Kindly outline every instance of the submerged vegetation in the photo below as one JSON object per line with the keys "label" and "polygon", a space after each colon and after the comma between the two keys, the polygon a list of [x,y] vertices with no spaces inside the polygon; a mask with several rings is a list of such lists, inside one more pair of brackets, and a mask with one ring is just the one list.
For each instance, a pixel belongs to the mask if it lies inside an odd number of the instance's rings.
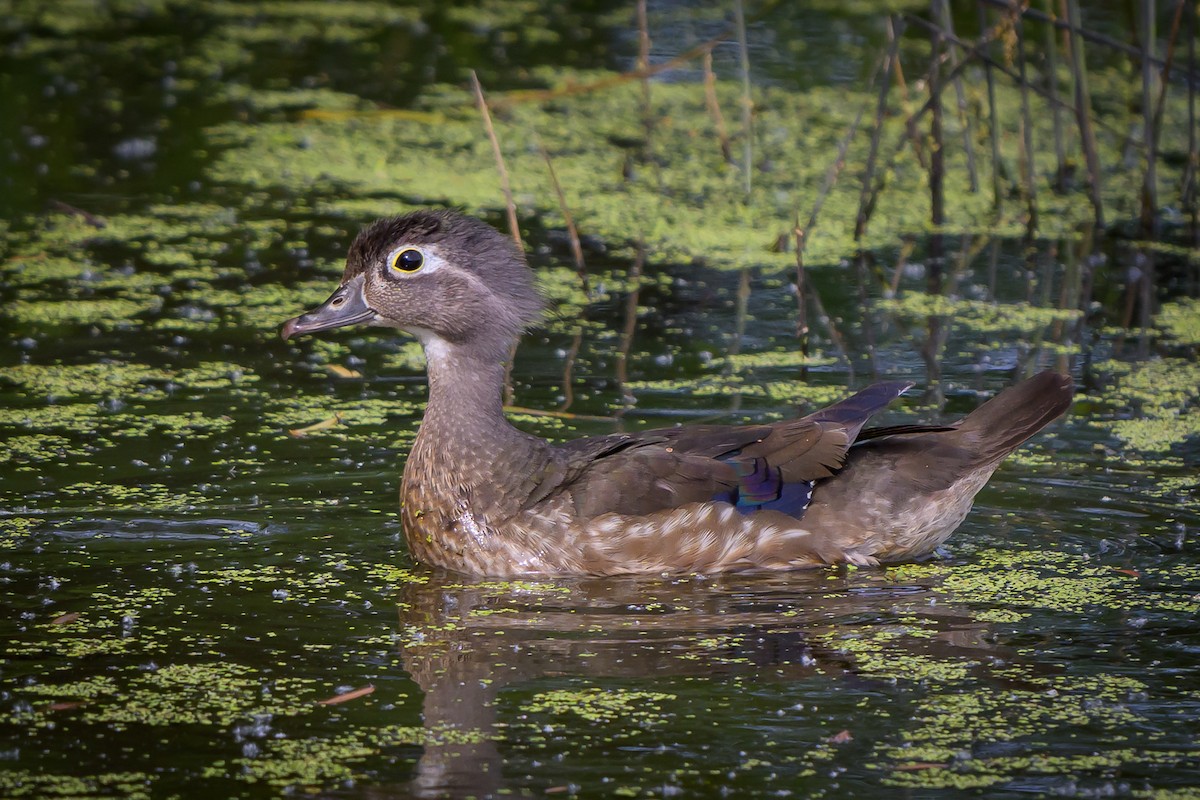
{"label": "submerged vegetation", "polygon": [[[870,789],[950,798],[963,790],[1084,796],[1188,797],[1197,772],[1197,444],[1200,440],[1200,241],[1197,237],[1196,9],[1187,3],[1037,4],[861,3],[645,4],[640,24],[637,4],[212,2],[0,0],[0,140],[12,155],[0,177],[0,325],[11,345],[0,356],[0,592],[11,612],[0,626],[0,793],[3,797],[329,794],[670,796],[679,792],[851,797]],[[424,403],[422,352],[414,342],[360,332],[287,346],[275,336],[279,322],[328,296],[349,239],[366,220],[427,205],[451,205],[518,228],[550,306],[512,368],[514,417],[523,428],[557,439],[697,419],[768,420],[828,402],[880,375],[914,380],[923,388],[894,413],[900,421],[957,417],[1015,376],[1049,365],[1073,373],[1080,389],[1070,418],[1004,465],[942,560],[879,570],[834,569],[793,575],[517,582],[459,580],[412,564],[396,516],[396,479]],[[474,72],[489,113],[497,160],[470,82]],[[1131,16],[1130,30],[1105,30],[1105,19]]]}

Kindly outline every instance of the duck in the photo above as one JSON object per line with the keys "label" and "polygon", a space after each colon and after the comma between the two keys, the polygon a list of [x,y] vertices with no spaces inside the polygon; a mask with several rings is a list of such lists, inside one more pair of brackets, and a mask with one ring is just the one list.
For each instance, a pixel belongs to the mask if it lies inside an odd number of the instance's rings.
{"label": "duck", "polygon": [[882,381],[806,416],[762,424],[698,424],[597,436],[555,443],[518,429],[506,418],[503,405],[506,366],[522,333],[540,320],[544,304],[522,250],[508,237],[481,220],[451,210],[423,210],[371,222],[351,242],[340,284],[324,304],[283,323],[282,339],[354,325],[399,329],[416,337],[425,352],[429,399],[401,478],[401,520],[410,556],[420,563],[459,573],[498,577],[645,574],[703,574],[848,565],[869,567],[930,558],[967,516],[977,494],[1007,455],[1065,412],[1073,398],[1071,377],[1049,370],[1008,387],[953,424],[866,428],[866,423],[915,384],[907,381]]}

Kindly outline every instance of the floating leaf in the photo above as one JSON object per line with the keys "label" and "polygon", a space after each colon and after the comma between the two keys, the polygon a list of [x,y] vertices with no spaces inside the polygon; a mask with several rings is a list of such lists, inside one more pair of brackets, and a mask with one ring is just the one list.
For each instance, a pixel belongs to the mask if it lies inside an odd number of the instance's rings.
{"label": "floating leaf", "polygon": [[342,422],[343,416],[340,412],[335,412],[334,416],[308,426],[296,429],[290,429],[288,432],[290,436],[298,438],[305,436],[313,432],[330,429],[338,425]]}

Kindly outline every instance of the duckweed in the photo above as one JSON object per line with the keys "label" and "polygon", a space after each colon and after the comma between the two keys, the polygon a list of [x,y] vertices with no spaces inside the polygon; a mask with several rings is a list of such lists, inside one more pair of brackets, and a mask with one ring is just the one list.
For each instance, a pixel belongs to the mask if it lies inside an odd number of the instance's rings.
{"label": "duckweed", "polygon": [[9,313],[19,322],[32,325],[91,325],[103,327],[131,327],[135,325],[135,319],[141,315],[157,311],[162,305],[162,299],[157,297],[134,298],[119,298],[88,300],[74,300],[61,302],[45,301],[18,301],[10,306]]}
{"label": "duckweed", "polygon": [[1181,345],[1200,346],[1200,300],[1192,298],[1162,304],[1155,321],[1155,326]]}
{"label": "duckweed", "polygon": [[326,738],[274,739],[265,743],[266,758],[234,759],[229,766],[236,767],[236,771],[231,771],[223,764],[216,764],[205,771],[205,777],[223,777],[229,774],[249,783],[264,782],[276,788],[313,789],[351,780],[361,774],[365,762],[383,752],[405,746],[429,746],[441,744],[471,744],[487,740],[488,733],[449,727],[440,729],[386,725],[369,732],[362,731]]}
{"label": "duckweed", "polygon": [[110,361],[79,364],[23,364],[0,368],[0,381],[8,382],[21,388],[27,397],[52,398],[57,402],[68,399],[90,396],[117,398],[127,397],[144,384],[161,383],[172,379],[173,373],[144,364]]}
{"label": "duckweed", "polygon": [[[552,64],[513,65],[509,83],[558,92],[548,100],[487,88],[548,315],[514,372],[518,406],[555,408],[573,336],[577,418],[522,416],[519,421],[556,439],[671,423],[688,413],[758,420],[826,404],[877,373],[930,382],[919,361],[930,316],[946,316],[948,416],[1001,374],[1089,358],[1076,413],[1002,469],[938,563],[786,575],[603,580],[468,581],[410,565],[396,517],[395,482],[423,404],[423,355],[414,341],[345,331],[282,345],[276,332],[285,319],[324,300],[341,271],[345,244],[371,218],[433,204],[501,218],[491,149],[464,86],[463,52],[508,57],[570,40],[589,24],[629,32],[628,6],[582,20],[574,11],[520,2],[439,11],[443,22],[385,2],[17,2],[4,25],[18,70],[35,63],[43,97],[68,97],[45,122],[47,186],[99,207],[0,221],[4,310],[14,344],[0,368],[0,586],[13,609],[0,633],[1,715],[14,743],[1,747],[0,796],[10,797],[219,795],[415,790],[405,784],[421,756],[445,756],[440,775],[500,774],[499,793],[614,795],[835,792],[834,785],[946,792],[1103,793],[1114,775],[1140,776],[1113,792],[1174,799],[1195,768],[1186,634],[1200,609],[1200,574],[1194,564],[1197,301],[1165,301],[1145,339],[1159,357],[1132,359],[1107,308],[1051,310],[1079,222],[1091,216],[1082,189],[1041,193],[1041,236],[1031,242],[1048,269],[1034,279],[1022,244],[1023,213],[969,190],[957,129],[945,151],[953,244],[995,236],[1003,259],[998,282],[965,256],[941,298],[919,293],[930,213],[926,173],[906,151],[888,172],[889,187],[862,242],[851,239],[868,137],[860,130],[804,255],[830,316],[845,339],[853,377],[829,324],[814,318],[808,357],[793,341],[795,256],[779,246],[811,205],[840,137],[874,95],[851,83],[797,92],[785,78],[753,85],[752,190],[738,165],[726,164],[691,66],[605,91],[578,91],[613,74]],[[152,171],[94,150],[148,100],[165,110]],[[709,35],[727,25],[728,6],[650,7],[654,40]],[[559,238],[565,222],[545,172],[542,144],[552,158],[586,248],[586,293]],[[868,63],[878,43],[855,20],[879,9],[844,1],[830,23],[842,51]],[[1104,117],[1130,106],[1128,69],[1096,70],[1092,87]],[[57,118],[101,132],[61,173]],[[1107,208],[1134,209],[1136,170],[1105,169]],[[1179,93],[1168,93],[1162,147],[1186,153],[1186,115]],[[613,371],[627,293],[639,288],[625,382]],[[421,701],[450,679],[467,720],[456,727]],[[409,86],[405,54],[434,52],[443,84]],[[718,46],[716,95],[730,121],[742,91]],[[69,75],[141,75],[137,98]],[[770,27],[777,54],[821,44],[752,19],[750,33]],[[873,259],[864,309],[846,266],[860,250]],[[1089,265],[1100,295],[1122,290],[1123,274],[1098,260]],[[1020,91],[1001,80],[999,117],[1016,124]],[[370,683],[377,692],[347,705],[316,706],[318,700]],[[917,245],[889,295],[897,248],[909,236]],[[1194,249],[1149,245],[1170,262],[1195,265]],[[739,321],[734,282],[752,275],[748,315]],[[899,104],[888,109],[884,141],[903,134]],[[1053,140],[1051,115],[1035,115],[1039,148]],[[274,75],[319,53],[320,71]],[[1120,163],[1113,136],[1099,135],[1106,166]],[[968,72],[968,102],[982,106],[979,73]],[[619,423],[582,419],[609,414],[637,394]],[[494,742],[504,767],[474,758]],[[300,440],[288,431],[340,419]],[[364,377],[338,381],[328,367],[352,369]],[[745,323],[737,355],[725,333]]]}
{"label": "duckweed", "polygon": [[539,693],[523,705],[522,709],[526,714],[558,716],[573,715],[587,722],[600,724],[621,721],[638,725],[652,725],[662,721],[662,704],[675,700],[676,696],[668,693],[634,690],[588,688],[579,690],[566,689],[554,690]]}
{"label": "duckweed", "polygon": [[33,773],[22,770],[8,771],[0,771],[0,789],[6,797],[16,798],[35,797],[51,797],[78,798],[117,795],[134,800],[145,800],[154,796],[152,790],[155,780],[154,775],[132,772],[108,772],[87,776],[81,776],[47,773]]}
{"label": "duckweed", "polygon": [[107,725],[117,731],[132,725],[168,726],[193,725],[225,727],[260,715],[289,716],[312,713],[314,681],[293,682],[286,693],[265,692],[267,682],[252,669],[241,665],[221,663],[168,664],[131,680],[111,703],[89,705],[84,708],[83,717],[86,722]]}

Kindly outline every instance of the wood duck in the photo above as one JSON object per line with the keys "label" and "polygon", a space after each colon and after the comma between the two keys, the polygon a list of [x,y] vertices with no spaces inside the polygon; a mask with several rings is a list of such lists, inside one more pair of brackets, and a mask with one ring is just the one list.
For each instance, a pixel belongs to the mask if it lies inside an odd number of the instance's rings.
{"label": "wood duck", "polygon": [[355,324],[395,327],[417,336],[424,348],[429,379],[429,402],[401,481],[402,522],[412,557],[457,572],[496,576],[647,573],[708,573],[752,569],[779,570],[843,563],[865,566],[927,557],[961,524],[978,492],[1004,458],[1069,407],[1073,390],[1070,377],[1046,371],[1002,392],[953,425],[863,429],[866,421],[913,385],[906,382],[881,382],[801,419],[754,425],[695,425],[581,439],[556,445],[512,427],[501,408],[506,361],[523,330],[537,321],[543,306],[523,254],[511,240],[483,222],[449,211],[421,211],[374,222],[360,233],[349,249],[341,285],[321,307],[285,322],[282,338]]}

